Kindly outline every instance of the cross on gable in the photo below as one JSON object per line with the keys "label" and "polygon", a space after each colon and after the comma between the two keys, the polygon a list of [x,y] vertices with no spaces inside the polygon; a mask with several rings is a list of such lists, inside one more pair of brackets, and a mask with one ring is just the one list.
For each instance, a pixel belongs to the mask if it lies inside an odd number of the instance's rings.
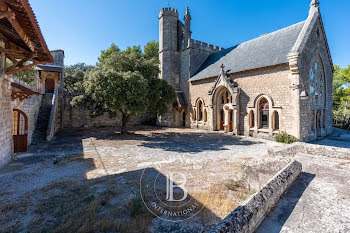
{"label": "cross on gable", "polygon": [[223,71],[225,67],[223,63],[220,67]]}

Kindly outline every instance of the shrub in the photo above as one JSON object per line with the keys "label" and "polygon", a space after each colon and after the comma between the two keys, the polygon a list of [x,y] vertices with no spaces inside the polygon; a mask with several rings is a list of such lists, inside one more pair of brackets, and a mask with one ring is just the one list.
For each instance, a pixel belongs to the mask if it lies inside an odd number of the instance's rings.
{"label": "shrub", "polygon": [[136,197],[131,200],[131,205],[132,203],[131,210],[131,214],[134,218],[135,217],[140,214],[142,213],[143,202],[141,197],[142,196],[138,195]]}
{"label": "shrub", "polygon": [[295,142],[296,142],[300,141],[295,137],[286,133],[287,132],[281,132],[277,134],[275,138],[275,141],[278,142],[289,144],[291,144]]}

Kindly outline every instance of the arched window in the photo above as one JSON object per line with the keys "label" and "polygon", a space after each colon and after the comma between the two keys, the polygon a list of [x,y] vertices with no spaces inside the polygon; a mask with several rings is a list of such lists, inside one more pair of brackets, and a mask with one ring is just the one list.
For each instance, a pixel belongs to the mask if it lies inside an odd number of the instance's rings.
{"label": "arched window", "polygon": [[197,112],[198,120],[198,121],[202,121],[203,119],[203,104],[201,100],[199,100],[197,105],[197,109],[198,113]]}
{"label": "arched window", "polygon": [[196,121],[197,120],[196,115],[197,115],[196,108],[193,108],[193,120]]}
{"label": "arched window", "polygon": [[232,95],[230,95],[229,102],[230,103],[232,103]]}
{"label": "arched window", "polygon": [[254,112],[255,111],[251,110],[249,116],[249,126],[250,128],[254,128],[255,125]]}
{"label": "arched window", "polygon": [[207,109],[204,109],[204,122],[207,122]]}
{"label": "arched window", "polygon": [[225,104],[225,100],[224,93],[221,97],[221,104]]}
{"label": "arched window", "polygon": [[274,111],[273,116],[273,130],[279,130],[279,115],[277,111]]}
{"label": "arched window", "polygon": [[265,129],[269,128],[269,103],[267,99],[263,98],[262,98],[259,103],[259,127]]}
{"label": "arched window", "polygon": [[310,70],[310,92],[311,100],[312,104],[317,105],[321,105],[325,103],[325,99],[326,95],[325,90],[325,77],[321,60],[318,56],[318,58],[313,64]]}

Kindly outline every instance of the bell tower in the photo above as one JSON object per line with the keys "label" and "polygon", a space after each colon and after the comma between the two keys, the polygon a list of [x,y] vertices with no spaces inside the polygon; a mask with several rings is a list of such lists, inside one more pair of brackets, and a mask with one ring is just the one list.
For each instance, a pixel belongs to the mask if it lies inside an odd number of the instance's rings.
{"label": "bell tower", "polygon": [[161,9],[159,16],[159,49],[160,71],[160,78],[165,80],[172,86],[177,90],[179,89],[179,34],[179,15],[177,10],[173,8],[169,7]]}

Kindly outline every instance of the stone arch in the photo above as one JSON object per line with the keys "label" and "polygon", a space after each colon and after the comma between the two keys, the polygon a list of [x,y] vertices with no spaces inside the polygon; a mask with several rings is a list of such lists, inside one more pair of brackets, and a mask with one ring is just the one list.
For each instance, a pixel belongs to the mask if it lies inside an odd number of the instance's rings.
{"label": "stone arch", "polygon": [[259,94],[254,100],[253,104],[253,108],[256,108],[257,107],[257,103],[262,99],[260,98],[266,98],[269,102],[270,106],[273,107],[275,106],[275,104],[271,96],[266,94]]}
{"label": "stone arch", "polygon": [[197,121],[203,121],[204,115],[205,103],[203,99],[199,97],[199,99],[198,97],[195,103],[196,109],[196,111],[195,113]]}

